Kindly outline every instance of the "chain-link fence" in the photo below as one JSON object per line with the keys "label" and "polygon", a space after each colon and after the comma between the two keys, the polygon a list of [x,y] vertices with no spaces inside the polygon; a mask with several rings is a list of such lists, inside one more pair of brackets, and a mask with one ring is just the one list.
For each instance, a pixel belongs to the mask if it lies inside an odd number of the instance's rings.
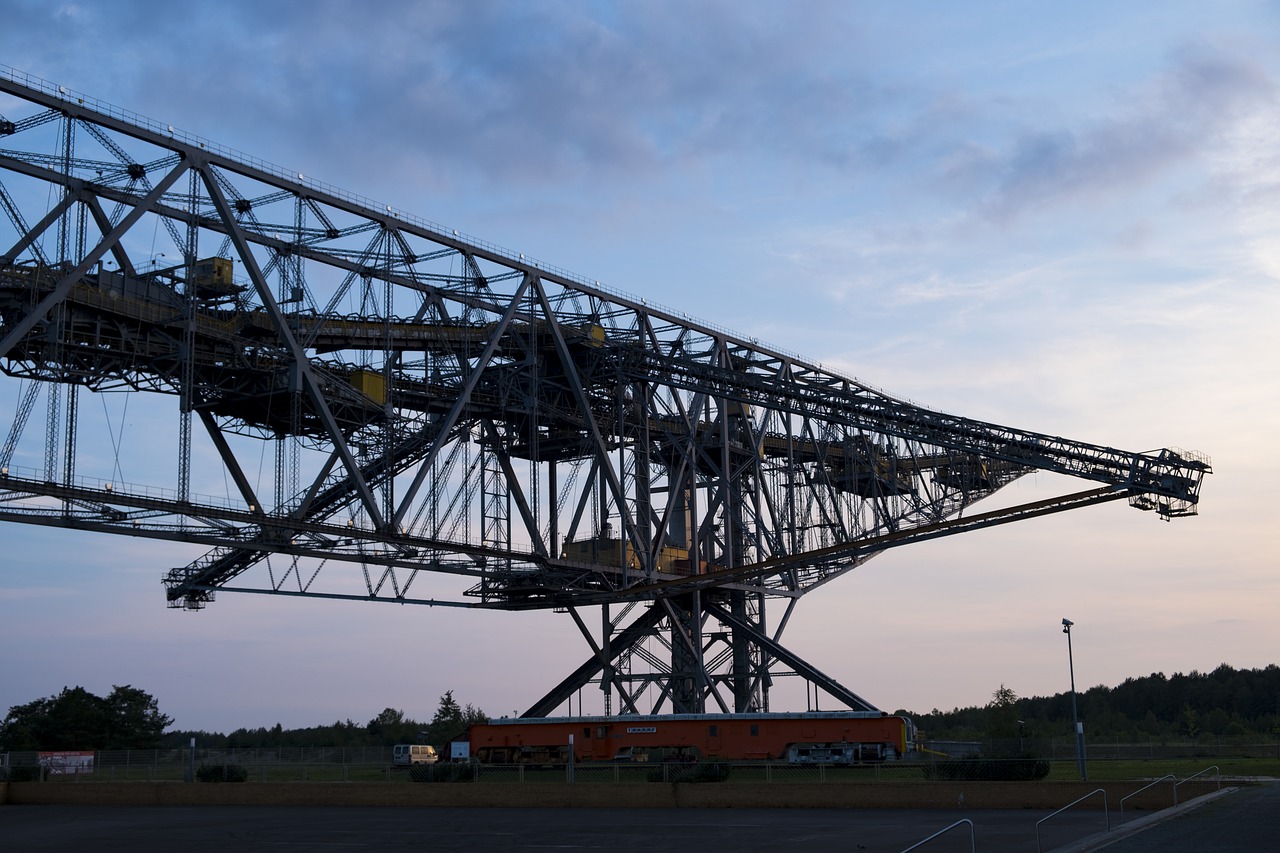
{"label": "chain-link fence", "polygon": [[[1105,760],[1148,760],[1231,757],[1236,758],[1280,759],[1280,739],[1259,740],[1255,737],[1233,737],[1206,735],[1192,740],[1176,741],[1160,738],[1139,739],[1115,737],[1090,738],[1086,732],[1086,752],[1090,759]],[[1056,738],[1017,738],[971,742],[977,755],[1030,755],[1055,761],[1074,759],[1078,747],[1074,737]],[[950,755],[957,757],[965,753],[947,750]]]}
{"label": "chain-link fence", "polygon": [[217,749],[105,750],[93,752],[12,752],[3,756],[0,766],[8,765],[10,778],[16,780],[37,777],[47,781],[188,781],[200,767],[239,767],[248,771],[247,779],[257,781],[394,781],[404,776],[403,769],[392,765],[392,747],[281,747],[277,748]]}
{"label": "chain-link fence", "polygon": [[[1074,740],[983,743],[978,750],[983,756],[1015,755],[1040,757],[960,759],[929,751],[907,760],[845,766],[770,762],[611,762],[605,763],[472,765],[465,774],[445,762],[415,771],[393,764],[390,747],[238,749],[176,749],[49,753],[19,752],[0,755],[0,772],[12,781],[85,782],[164,781],[369,782],[390,783],[460,781],[495,784],[639,785],[653,783],[734,781],[754,783],[819,784],[829,782],[1032,781],[1038,779],[1079,779]],[[1092,742],[1086,747],[1091,778],[1126,779],[1157,778],[1170,772],[1184,778],[1208,765],[1234,759],[1239,766],[1223,775],[1250,775],[1249,768],[1261,762],[1263,766],[1251,775],[1280,775],[1280,742],[1223,744],[1216,749],[1203,743],[1172,744],[1153,742],[1147,744]],[[213,768],[236,768],[220,774]]]}

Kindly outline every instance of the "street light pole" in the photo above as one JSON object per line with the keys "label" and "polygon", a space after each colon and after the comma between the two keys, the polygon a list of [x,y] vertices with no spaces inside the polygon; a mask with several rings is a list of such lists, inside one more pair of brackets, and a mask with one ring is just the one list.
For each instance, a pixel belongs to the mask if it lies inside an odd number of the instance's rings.
{"label": "street light pole", "polygon": [[1082,780],[1087,781],[1083,732],[1083,727],[1078,715],[1077,698],[1074,677],[1074,670],[1071,637],[1071,628],[1074,624],[1070,619],[1062,618],[1063,633],[1067,635],[1068,642],[1069,663],[1071,686],[1073,721],[1075,727],[1078,767]]}

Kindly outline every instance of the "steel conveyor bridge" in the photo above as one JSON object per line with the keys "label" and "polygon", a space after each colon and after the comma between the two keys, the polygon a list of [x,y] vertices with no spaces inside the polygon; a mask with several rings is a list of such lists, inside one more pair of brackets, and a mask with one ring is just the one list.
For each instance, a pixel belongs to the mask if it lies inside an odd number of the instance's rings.
{"label": "steel conveyor bridge", "polygon": [[[0,127],[0,367],[13,407],[0,457],[0,520],[202,545],[208,552],[162,576],[170,607],[200,611],[222,591],[509,610],[552,609],[569,613],[591,648],[586,662],[526,712],[545,716],[587,683],[603,690],[606,713],[764,712],[774,677],[794,674],[855,710],[874,706],[783,647],[781,637],[799,598],[889,548],[1118,499],[1167,519],[1195,514],[1208,459],[1175,449],[1136,453],[969,419],[915,405],[805,359],[269,164],[0,65],[0,91],[10,97]],[[80,428],[88,400],[103,394],[146,400],[158,412],[169,458],[126,458]],[[1053,499],[980,512],[974,505],[1024,474],[1041,471],[1077,478],[1081,489]]]}

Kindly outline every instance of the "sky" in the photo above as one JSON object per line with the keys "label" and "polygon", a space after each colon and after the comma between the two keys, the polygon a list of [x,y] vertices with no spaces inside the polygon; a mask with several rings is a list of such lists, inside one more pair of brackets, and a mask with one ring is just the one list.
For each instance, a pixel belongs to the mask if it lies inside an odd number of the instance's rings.
{"label": "sky", "polygon": [[[1080,689],[1158,672],[1262,667],[1280,660],[1280,528],[1269,511],[1280,464],[1267,450],[1280,429],[1280,2],[1058,3],[1020,2],[477,2],[83,2],[0,0],[0,63],[739,332],[938,410],[1132,451],[1179,446],[1211,457],[1199,516],[1166,523],[1118,502],[892,550],[803,599],[784,636],[787,646],[880,708],[925,711],[985,704],[1002,684],[1021,696],[1052,695],[1070,687],[1062,617],[1072,618],[1075,680]],[[160,576],[197,554],[166,543],[8,525],[0,568],[0,710],[79,685],[102,695],[124,683],[150,691],[182,730],[366,722],[387,706],[428,720],[445,690],[495,716],[521,712],[589,654],[565,615],[493,613],[226,594],[199,614],[165,609]],[[1083,487],[1043,473],[1018,480],[997,498],[1025,502]],[[804,694],[780,686],[774,710],[804,710]],[[11,381],[0,386],[0,423],[9,423],[16,398]]]}

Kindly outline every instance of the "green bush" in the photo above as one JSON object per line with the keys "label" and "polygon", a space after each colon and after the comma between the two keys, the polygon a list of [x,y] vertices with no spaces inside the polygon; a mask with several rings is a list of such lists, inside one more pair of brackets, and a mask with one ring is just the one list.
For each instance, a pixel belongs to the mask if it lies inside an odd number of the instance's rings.
{"label": "green bush", "polygon": [[196,779],[200,782],[246,782],[248,778],[248,770],[241,765],[203,765],[196,770]]}
{"label": "green bush", "polygon": [[1049,774],[1050,764],[1048,760],[1032,758],[1019,758],[1017,759],[969,759],[940,762],[924,766],[924,777],[928,779],[954,781],[1032,781],[1045,778]]}
{"label": "green bush", "polygon": [[472,782],[476,780],[477,765],[470,763],[437,763],[413,765],[410,769],[410,780],[414,782]]}

